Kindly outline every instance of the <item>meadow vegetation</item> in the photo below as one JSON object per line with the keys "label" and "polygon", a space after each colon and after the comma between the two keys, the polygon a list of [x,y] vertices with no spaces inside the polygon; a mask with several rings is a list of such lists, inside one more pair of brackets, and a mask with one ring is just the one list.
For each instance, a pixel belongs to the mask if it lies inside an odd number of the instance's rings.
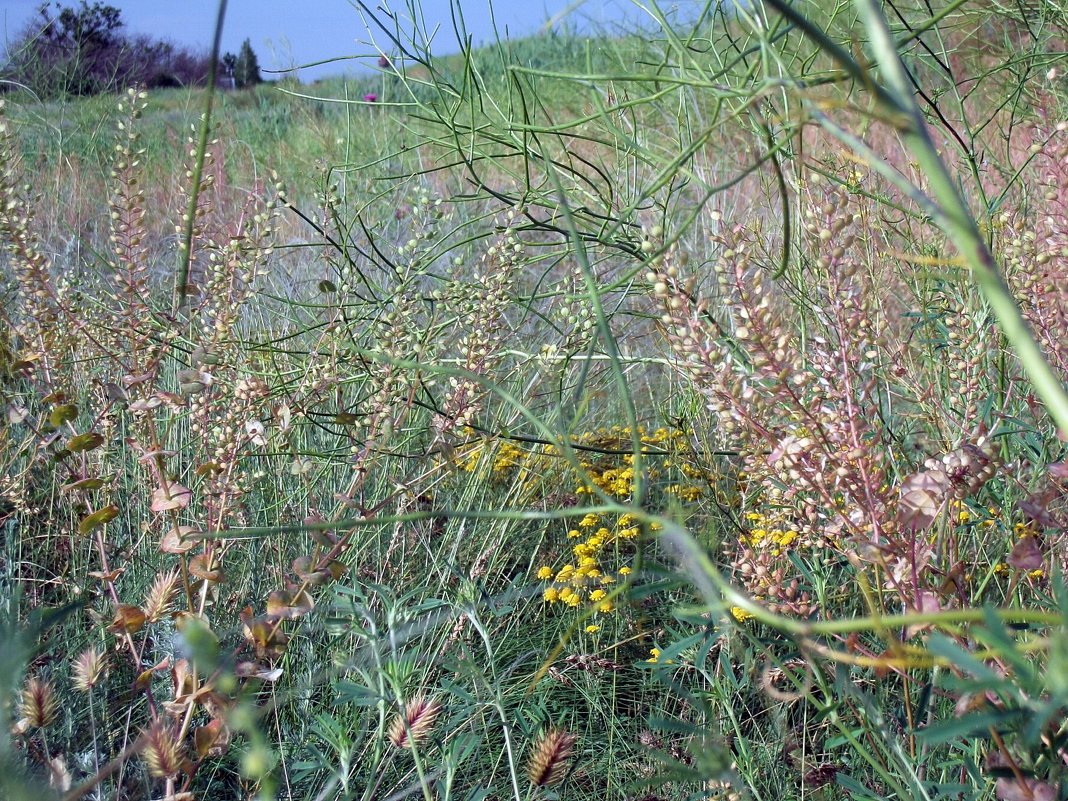
{"label": "meadow vegetation", "polygon": [[415,3],[393,16],[360,1],[374,74],[302,86],[293,81],[236,92],[167,89],[48,101],[11,93],[0,117],[0,239],[4,247],[0,442],[0,799],[219,799],[754,799],[1055,799],[1068,797],[1068,458],[1068,138],[1063,61],[1068,17],[1056,4],[766,2],[729,11],[712,4],[684,19],[652,5],[641,35],[549,34],[470,50],[460,14],[453,16],[460,56],[436,57]]}

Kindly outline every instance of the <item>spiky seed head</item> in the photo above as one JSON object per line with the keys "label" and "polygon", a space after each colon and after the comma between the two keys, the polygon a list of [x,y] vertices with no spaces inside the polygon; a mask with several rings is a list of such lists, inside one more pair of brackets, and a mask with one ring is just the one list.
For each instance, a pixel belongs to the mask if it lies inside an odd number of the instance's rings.
{"label": "spiky seed head", "polygon": [[157,576],[146,597],[144,609],[147,623],[153,623],[159,621],[169,612],[179,577],[177,569]]}
{"label": "spiky seed head", "polygon": [[441,710],[441,704],[435,699],[427,699],[420,696],[409,701],[403,713],[396,716],[391,725],[388,734],[389,741],[396,747],[409,749],[421,746],[430,734]]}
{"label": "spiky seed head", "polygon": [[106,657],[94,647],[90,647],[75,658],[72,667],[72,683],[75,689],[81,692],[88,692],[103,680],[107,671]]}
{"label": "spiky seed head", "polygon": [[150,774],[159,778],[172,778],[181,770],[183,761],[181,745],[176,741],[171,728],[158,721],[144,733],[145,743],[141,756]]}
{"label": "spiky seed head", "polygon": [[541,736],[530,752],[527,765],[527,774],[532,784],[539,787],[550,786],[560,783],[567,773],[569,766],[568,760],[578,736],[559,729],[552,729]]}
{"label": "spiky seed head", "polygon": [[41,729],[46,728],[55,720],[57,709],[57,700],[55,695],[54,686],[51,681],[32,677],[24,684],[20,705],[20,713],[22,717],[30,727]]}

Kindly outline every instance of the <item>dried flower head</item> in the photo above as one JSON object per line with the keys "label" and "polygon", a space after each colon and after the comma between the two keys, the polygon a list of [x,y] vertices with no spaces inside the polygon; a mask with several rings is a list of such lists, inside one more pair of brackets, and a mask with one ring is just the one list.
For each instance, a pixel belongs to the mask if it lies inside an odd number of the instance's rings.
{"label": "dried flower head", "polygon": [[72,667],[72,684],[79,692],[88,692],[99,683],[105,677],[107,670],[106,660],[104,655],[94,647],[90,647],[75,658]]}
{"label": "dried flower head", "polygon": [[19,710],[22,717],[30,727],[40,729],[48,727],[55,720],[57,709],[57,700],[55,695],[54,686],[51,681],[32,677],[24,684]]}
{"label": "dried flower head", "polygon": [[178,573],[176,569],[166,573],[158,575],[147,594],[144,609],[147,623],[155,623],[169,613],[178,581]]}
{"label": "dried flower head", "polygon": [[158,720],[153,726],[144,732],[145,744],[141,755],[150,774],[159,778],[172,778],[181,770],[183,761],[181,745],[175,738],[171,728]]}
{"label": "dried flower head", "polygon": [[555,785],[562,781],[569,768],[569,759],[577,736],[560,729],[551,729],[543,735],[534,746],[528,758],[527,773],[532,784],[539,787]]}
{"label": "dried flower head", "polygon": [[388,735],[390,742],[397,748],[411,748],[421,746],[432,730],[441,709],[440,703],[434,699],[426,699],[420,696],[409,701],[402,715],[397,715],[392,722]]}

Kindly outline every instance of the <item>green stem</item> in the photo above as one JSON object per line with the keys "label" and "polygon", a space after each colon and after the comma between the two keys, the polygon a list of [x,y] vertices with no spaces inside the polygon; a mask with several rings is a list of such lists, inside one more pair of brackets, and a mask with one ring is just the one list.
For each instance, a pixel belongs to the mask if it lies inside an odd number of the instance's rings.
{"label": "green stem", "polygon": [[209,66],[208,83],[205,94],[205,107],[201,121],[190,190],[190,195],[185,217],[183,236],[179,251],[172,314],[176,316],[184,305],[188,294],[188,279],[192,255],[192,243],[195,227],[197,207],[207,148],[210,132],[216,78],[221,46],[221,40],[227,0],[219,0],[213,44]]}

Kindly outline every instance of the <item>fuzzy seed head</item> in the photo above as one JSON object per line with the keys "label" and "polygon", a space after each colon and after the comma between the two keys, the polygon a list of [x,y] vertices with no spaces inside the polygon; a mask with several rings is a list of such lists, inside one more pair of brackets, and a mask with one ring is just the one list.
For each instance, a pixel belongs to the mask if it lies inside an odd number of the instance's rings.
{"label": "fuzzy seed head", "polygon": [[158,722],[145,732],[145,744],[141,756],[150,774],[155,777],[162,778],[172,778],[182,769],[182,759],[181,746],[176,740],[170,728]]}
{"label": "fuzzy seed head", "polygon": [[20,705],[20,713],[22,717],[31,728],[45,729],[55,721],[57,709],[57,700],[55,695],[54,686],[51,681],[32,677],[24,684]]}
{"label": "fuzzy seed head", "polygon": [[569,766],[568,760],[578,736],[559,729],[551,729],[540,738],[532,749],[528,758],[527,773],[532,784],[539,787],[550,786],[560,783],[567,773]]}
{"label": "fuzzy seed head", "polygon": [[440,703],[434,699],[426,699],[422,697],[417,697],[407,703],[404,713],[395,717],[388,733],[389,740],[395,747],[410,749],[414,747],[420,747],[425,741],[431,732],[441,709]]}
{"label": "fuzzy seed head", "polygon": [[163,618],[170,610],[174,595],[177,588],[178,578],[178,573],[176,569],[157,576],[146,597],[145,606],[145,615],[147,623],[154,623]]}
{"label": "fuzzy seed head", "polygon": [[103,680],[107,671],[106,659],[102,653],[94,647],[90,647],[75,658],[72,667],[72,684],[79,692],[88,692]]}

